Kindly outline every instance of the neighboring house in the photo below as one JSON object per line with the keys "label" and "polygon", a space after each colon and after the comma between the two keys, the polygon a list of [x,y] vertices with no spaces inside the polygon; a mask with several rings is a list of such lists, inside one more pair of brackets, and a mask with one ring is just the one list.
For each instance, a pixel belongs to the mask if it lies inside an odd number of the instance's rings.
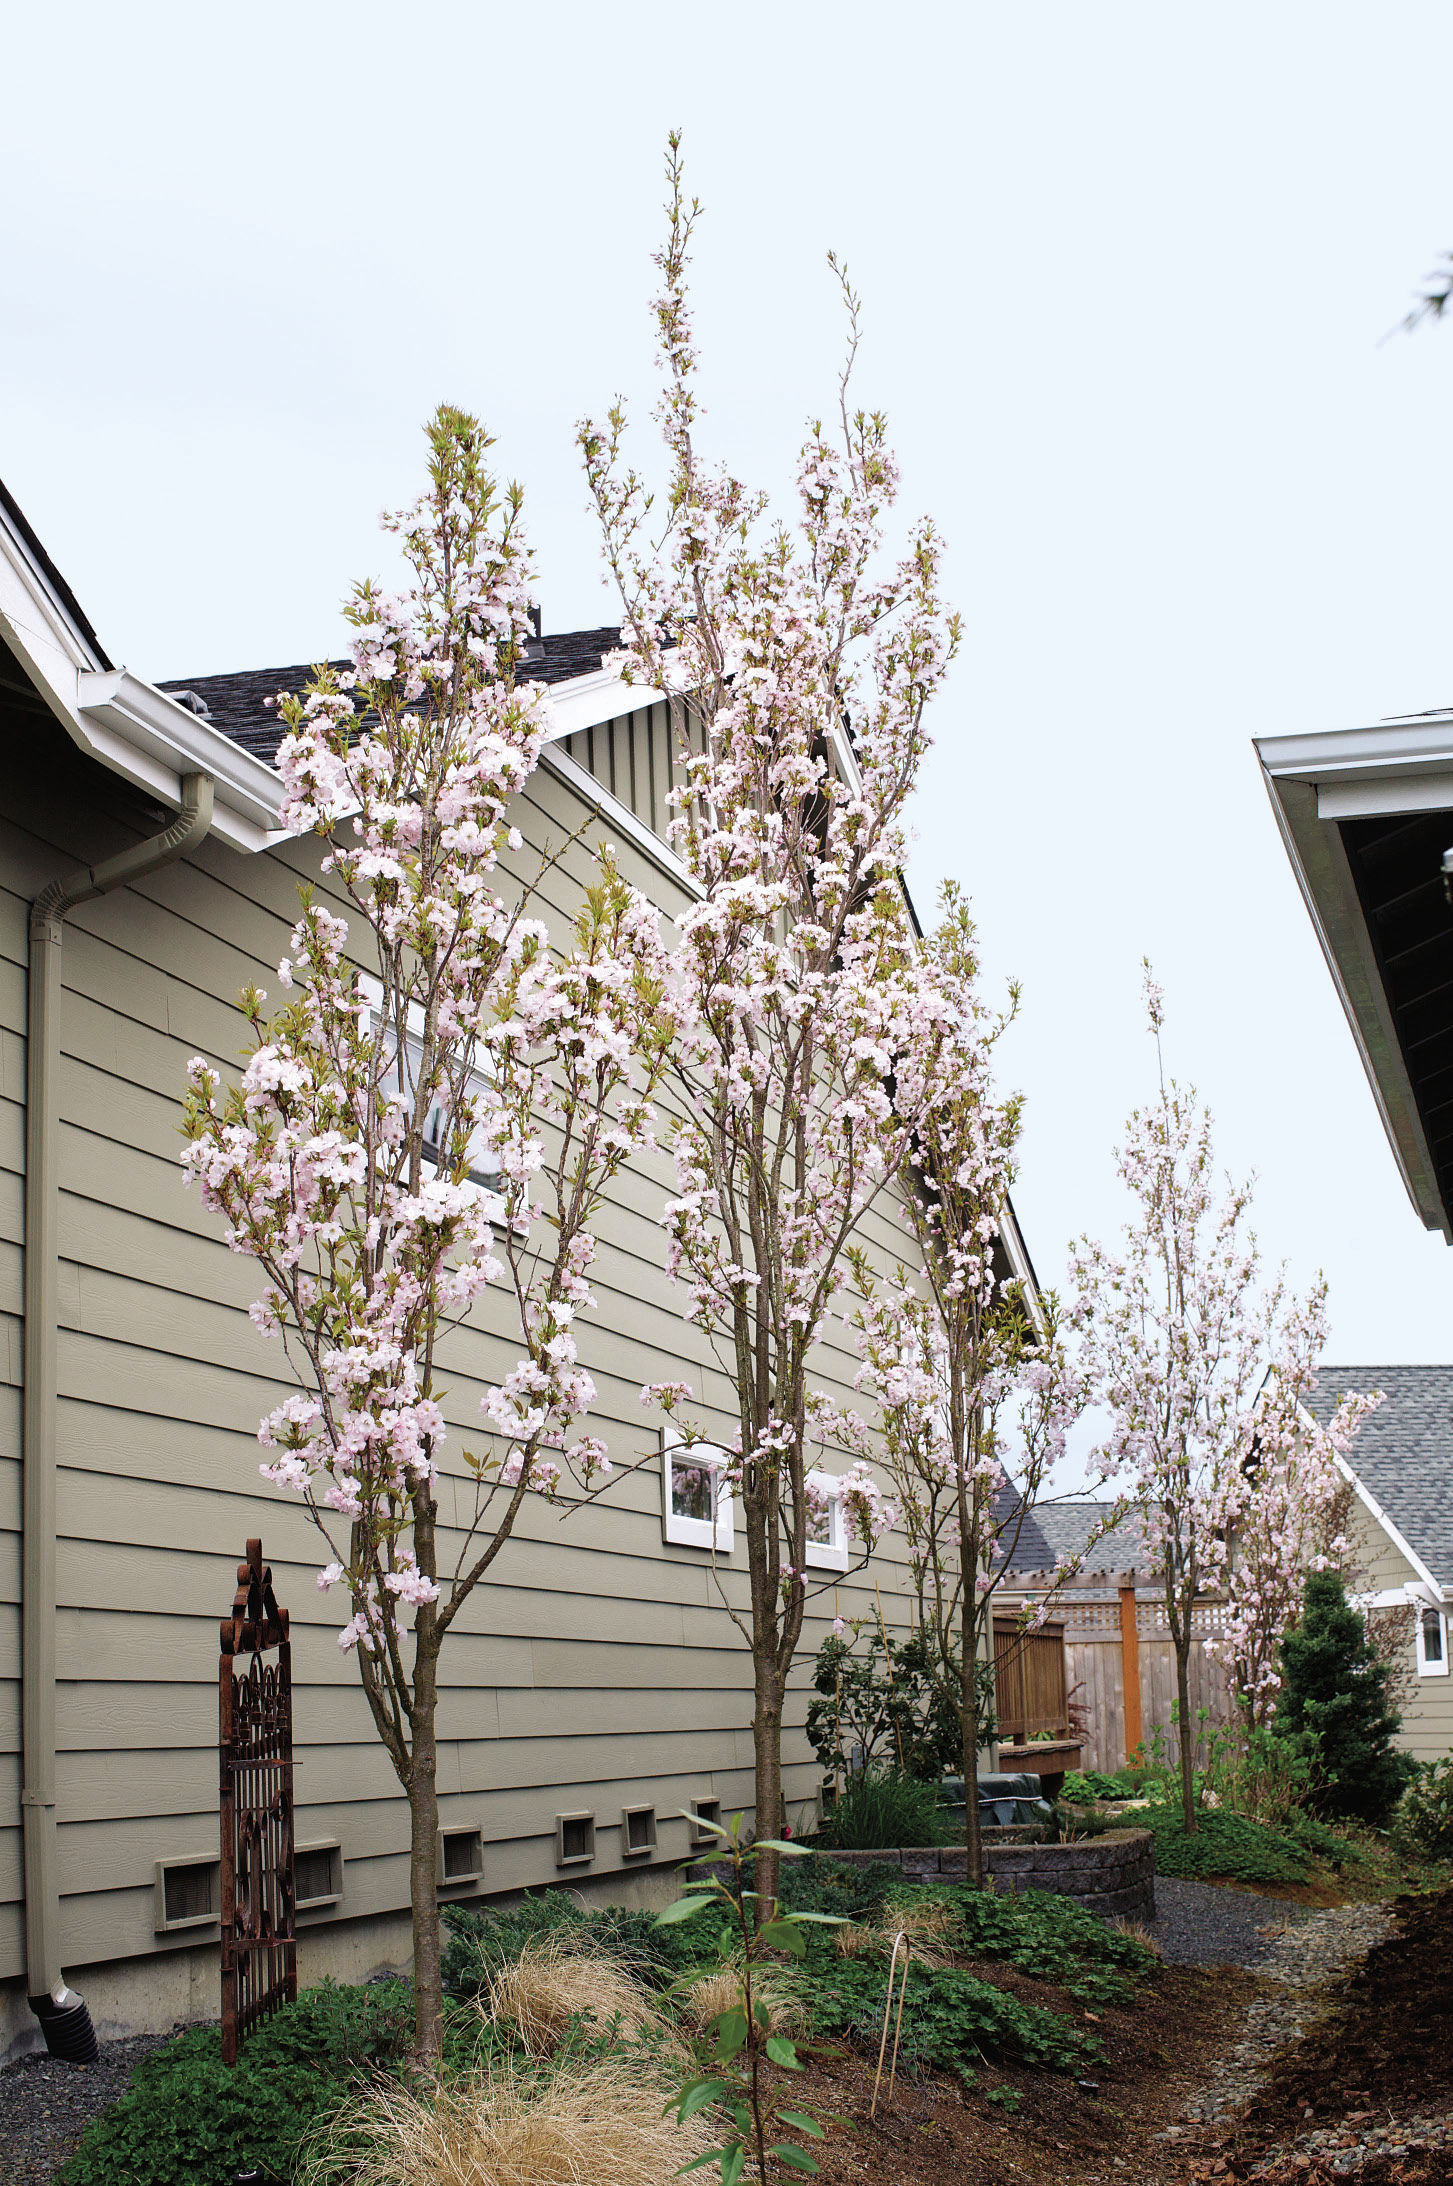
{"label": "neighboring house", "polygon": [[[247,1536],[261,1534],[294,1635],[304,1978],[361,1976],[407,1956],[407,1810],[337,1637],[339,1615],[314,1587],[321,1547],[299,1504],[259,1481],[256,1423],[282,1397],[283,1355],[248,1320],[260,1280],[181,1181],[178,1126],[186,1060],[198,1052],[230,1071],[247,1034],[235,998],[249,982],[272,986],[304,881],[318,882],[319,845],[280,838],[270,695],[305,680],[299,666],[154,685],[115,665],[19,510],[0,488],[0,721],[7,764],[0,799],[0,1922],[0,2053],[38,2038],[25,2002],[71,1979],[101,2030],[156,2028],[216,2011],[217,1637]],[[597,1309],[582,1327],[582,1357],[600,1392],[592,1423],[627,1474],[587,1512],[566,1515],[535,1500],[443,1653],[440,1729],[441,1806],[454,1896],[565,1881],[620,1897],[668,1892],[665,1868],[692,1849],[685,1809],[751,1806],[750,1674],[724,1601],[746,1603],[742,1538],[705,1517],[638,1399],[643,1382],[690,1375],[728,1433],[731,1391],[665,1272],[659,1213],[672,1183],[661,1154],[622,1175],[603,1223]],[[531,854],[601,825],[627,874],[671,919],[693,900],[693,882],[661,834],[673,766],[663,707],[601,668],[614,630],[538,639],[528,668],[554,690],[557,735],[514,815]],[[503,1299],[485,1297],[448,1360],[453,1453],[481,1432],[478,1397],[514,1353]],[[869,1614],[875,1593],[849,1577],[836,1520],[811,1554],[827,1586],[803,1640],[804,1673],[833,1613]],[[789,1711],[786,1792],[799,1817],[818,1789],[799,1689]],[[35,898],[88,866],[101,891],[30,930]],[[168,828],[168,862],[111,888],[104,863]],[[857,1360],[841,1327],[816,1364],[824,1388],[849,1403]],[[907,1588],[901,1541],[889,1539],[871,1570],[892,1619]],[[569,918],[586,871],[577,845],[552,873],[549,915]],[[886,1203],[864,1225],[870,1251],[901,1258],[903,1228]],[[1007,1268],[1029,1274],[1011,1214],[1002,1239]]]}
{"label": "neighboring house", "polygon": [[1153,1584],[1140,1528],[1133,1514],[1089,1545],[1096,1527],[1102,1524],[1111,1504],[1091,1499],[1041,1502],[1026,1512],[1013,1546],[1004,1561],[1005,1583],[1032,1575],[1053,1574],[1064,1558],[1075,1559],[1075,1577],[1083,1582],[1109,1575],[1133,1575],[1141,1585]]}
{"label": "neighboring house", "polygon": [[1440,1758],[1453,1750],[1453,1681],[1449,1667],[1449,1606],[1453,1599],[1453,1366],[1323,1366],[1307,1407],[1324,1423],[1331,1418],[1343,1391],[1382,1389],[1386,1402],[1362,1422],[1348,1460],[1339,1462],[1356,1495],[1349,1563],[1358,1577],[1360,1605],[1373,1612],[1405,1609],[1403,1726],[1397,1742],[1420,1761]]}

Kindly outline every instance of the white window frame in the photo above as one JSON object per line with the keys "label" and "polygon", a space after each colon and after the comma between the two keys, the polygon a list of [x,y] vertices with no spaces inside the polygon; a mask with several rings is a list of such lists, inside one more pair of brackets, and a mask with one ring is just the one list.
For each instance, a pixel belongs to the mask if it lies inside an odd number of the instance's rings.
{"label": "white window frame", "polygon": [[[383,995],[381,983],[369,974],[360,974],[358,985],[366,1007],[360,1014],[360,1030],[371,1031],[373,1014],[381,1010]],[[480,1193],[491,1219],[502,1224],[508,1220],[507,1203],[503,1193],[496,1188],[481,1184],[475,1186]],[[415,1038],[422,1042],[424,1026],[423,1013],[416,1005],[410,1005],[407,1014],[407,1031],[411,1040]],[[469,1085],[482,1087],[486,1082],[486,1070],[475,1067],[469,1072]],[[439,1165],[425,1154],[421,1166],[427,1175],[437,1175]],[[515,1227],[518,1232],[526,1226],[517,1221]]]}
{"label": "white window frame", "polygon": [[705,1442],[687,1443],[679,1431],[669,1427],[661,1430],[662,1456],[663,1535],[668,1544],[706,1549],[722,1556],[733,1553],[735,1498],[727,1484],[718,1478],[715,1521],[690,1517],[674,1511],[672,1492],[673,1465],[679,1451],[691,1465],[707,1464],[719,1475],[728,1463],[727,1453],[718,1446]]}
{"label": "white window frame", "polygon": [[850,1561],[847,1541],[841,1476],[814,1469],[807,1476],[809,1483],[827,1497],[828,1540],[824,1542],[807,1541],[805,1550],[807,1565],[812,1568],[846,1572]]}
{"label": "white window frame", "polygon": [[[1425,1601],[1417,1601],[1416,1640],[1417,1672],[1420,1677],[1436,1677],[1449,1675],[1448,1650],[1448,1620],[1443,1608]],[[1442,1659],[1435,1662],[1428,1660],[1425,1653],[1424,1618],[1430,1614],[1438,1617]]]}

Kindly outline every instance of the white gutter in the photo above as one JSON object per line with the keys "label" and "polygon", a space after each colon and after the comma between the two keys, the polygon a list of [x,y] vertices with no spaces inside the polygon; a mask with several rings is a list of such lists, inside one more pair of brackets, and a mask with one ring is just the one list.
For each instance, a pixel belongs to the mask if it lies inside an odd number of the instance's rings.
{"label": "white gutter", "polygon": [[1372,728],[1256,740],[1255,747],[1280,833],[1345,1014],[1406,1190],[1422,1222],[1453,1244],[1453,1222],[1445,1205],[1374,949],[1337,824],[1344,819],[1453,808],[1453,718],[1441,716],[1431,721],[1395,722]]}

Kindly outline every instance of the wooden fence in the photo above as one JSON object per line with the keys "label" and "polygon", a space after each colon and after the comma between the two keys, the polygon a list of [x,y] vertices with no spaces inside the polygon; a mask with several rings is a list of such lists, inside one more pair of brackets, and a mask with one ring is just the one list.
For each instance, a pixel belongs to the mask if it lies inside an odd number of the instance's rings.
{"label": "wooden fence", "polygon": [[[1083,1725],[1082,1767],[1112,1772],[1124,1766],[1137,1747],[1158,1729],[1173,1749],[1173,1706],[1176,1696],[1175,1657],[1162,1600],[1146,1590],[1126,1585],[1088,1589],[1067,1588],[1055,1603],[1056,1622],[1062,1620],[1064,1673],[1068,1706]],[[1228,1721],[1232,1706],[1225,1669],[1219,1658],[1207,1655],[1202,1642],[1219,1631],[1227,1614],[1224,1602],[1209,1599],[1195,1605],[1189,1674],[1192,1719],[1205,1707],[1213,1724]],[[1001,1615],[994,1623],[997,1659],[1000,1623],[1012,1628],[1012,1619]]]}
{"label": "wooden fence", "polygon": [[1064,1624],[1056,1619],[1026,1630],[1013,1619],[995,1617],[993,1627],[995,1666],[995,1708],[1000,1742],[1022,1743],[1042,1731],[1062,1733],[1067,1726],[1067,1662]]}

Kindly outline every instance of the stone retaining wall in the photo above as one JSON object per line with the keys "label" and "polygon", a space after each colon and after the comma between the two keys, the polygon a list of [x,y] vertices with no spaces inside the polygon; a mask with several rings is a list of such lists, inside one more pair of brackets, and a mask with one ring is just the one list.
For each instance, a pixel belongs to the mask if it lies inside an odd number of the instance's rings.
{"label": "stone retaining wall", "polygon": [[[1065,1895],[1095,1914],[1148,1920],[1155,1918],[1153,1839],[1148,1831],[1124,1829],[1074,1843],[988,1844],[984,1850],[985,1865],[999,1893],[1008,1895],[1034,1889]],[[965,1853],[960,1849],[904,1848],[878,1851],[824,1851],[823,1857],[845,1864],[894,1864],[913,1882],[925,1883],[941,1877],[961,1882],[965,1873]]]}

